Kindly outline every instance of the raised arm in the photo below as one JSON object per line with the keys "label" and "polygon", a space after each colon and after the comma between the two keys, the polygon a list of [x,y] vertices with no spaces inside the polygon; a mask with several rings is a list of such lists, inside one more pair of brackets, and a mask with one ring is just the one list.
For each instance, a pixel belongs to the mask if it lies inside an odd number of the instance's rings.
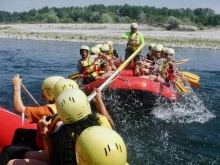
{"label": "raised arm", "polygon": [[13,87],[14,85],[14,98],[13,96],[14,107],[15,113],[20,114],[22,114],[23,111],[25,107],[24,107],[21,97],[21,86],[22,80],[19,76],[18,74],[11,80]]}
{"label": "raised arm", "polygon": [[94,91],[97,93],[96,96],[93,100],[94,104],[95,103],[98,113],[102,115],[106,116],[106,117],[114,128],[114,123],[105,106],[102,99],[102,94],[100,90],[96,88],[94,88]]}
{"label": "raised arm", "polygon": [[130,35],[130,32],[127,32],[120,37],[123,39],[128,39]]}

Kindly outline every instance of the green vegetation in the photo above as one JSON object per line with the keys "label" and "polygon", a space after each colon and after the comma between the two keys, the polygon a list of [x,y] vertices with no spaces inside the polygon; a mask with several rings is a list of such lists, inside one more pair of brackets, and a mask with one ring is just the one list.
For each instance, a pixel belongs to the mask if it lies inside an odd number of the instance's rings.
{"label": "green vegetation", "polygon": [[169,24],[169,28],[177,28],[181,24],[192,25],[196,25],[202,30],[204,26],[215,26],[220,25],[220,14],[215,14],[214,10],[207,8],[198,8],[193,10],[189,8],[171,9],[165,8],[167,7],[159,8],[152,7],[146,6],[131,6],[127,4],[123,5],[124,6],[118,5],[105,6],[100,4],[98,5],[91,5],[84,7],[69,7],[57,8],[55,7],[51,8],[45,7],[39,10],[33,9],[26,12],[13,12],[12,14],[4,11],[0,11],[0,23],[63,23],[80,23],[84,22],[91,23],[132,23],[130,22],[146,23],[154,25],[155,24]]}

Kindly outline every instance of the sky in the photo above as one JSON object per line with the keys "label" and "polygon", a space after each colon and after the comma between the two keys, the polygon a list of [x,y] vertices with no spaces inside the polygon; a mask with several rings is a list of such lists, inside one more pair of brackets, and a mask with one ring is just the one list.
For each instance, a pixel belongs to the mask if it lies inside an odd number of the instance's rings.
{"label": "sky", "polygon": [[147,6],[159,8],[166,7],[170,9],[181,8],[188,8],[192,9],[201,8],[209,8],[214,10],[216,14],[220,14],[220,0],[167,0],[0,0],[0,11],[17,12],[29,11],[30,10],[35,8],[37,10],[47,6],[50,8],[53,7],[62,8],[60,7],[80,6],[82,7],[87,6],[93,4],[104,4],[105,6],[112,5],[122,5],[126,4],[140,6]]}

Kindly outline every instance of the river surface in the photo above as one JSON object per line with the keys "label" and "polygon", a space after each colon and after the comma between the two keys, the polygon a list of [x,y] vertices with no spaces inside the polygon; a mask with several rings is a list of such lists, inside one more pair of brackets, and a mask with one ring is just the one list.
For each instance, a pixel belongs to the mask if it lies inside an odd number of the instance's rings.
{"label": "river surface", "polygon": [[[111,103],[111,114],[116,125],[116,129],[123,138],[127,146],[128,154],[128,161],[130,165],[163,165],[167,164],[188,165],[207,165],[220,164],[220,50],[175,48],[176,53],[175,58],[178,60],[190,58],[188,62],[179,66],[180,70],[187,71],[197,74],[201,77],[200,82],[202,88],[192,88],[193,93],[189,95],[180,95],[180,101],[168,106],[159,104],[151,109],[151,113],[144,113],[147,107],[122,105],[119,100],[112,99],[107,102],[107,108]],[[1,77],[0,82],[0,105],[13,112],[13,89],[10,81],[17,73],[21,75],[23,84],[40,104],[46,104],[39,97],[41,93],[41,84],[43,80],[49,76],[56,75],[60,75],[66,77],[76,71],[77,60],[80,58],[79,49],[83,43],[57,42],[51,41],[15,40],[10,39],[0,39],[0,73]],[[114,45],[120,56],[124,56],[125,45]],[[22,92],[22,98],[25,105],[33,105],[26,95]],[[143,48],[142,54],[147,54],[147,48]],[[95,43],[89,43],[88,46],[93,46]],[[141,104],[141,99],[136,102]]]}

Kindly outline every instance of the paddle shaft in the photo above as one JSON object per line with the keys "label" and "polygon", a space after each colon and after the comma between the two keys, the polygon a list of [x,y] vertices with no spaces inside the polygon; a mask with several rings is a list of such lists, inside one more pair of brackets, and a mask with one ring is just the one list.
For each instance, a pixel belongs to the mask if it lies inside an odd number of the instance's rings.
{"label": "paddle shaft", "polygon": [[25,87],[21,82],[21,87],[26,94],[29,98],[35,105],[39,107],[40,106],[36,100],[34,98]]}
{"label": "paddle shaft", "polygon": [[[122,70],[131,62],[133,58],[137,56],[138,54],[143,48],[147,43],[146,43],[142,45],[126,60],[125,60],[123,64],[121,64],[119,68],[105,81],[105,82],[98,88],[101,92],[105,87],[113,78],[117,76],[118,73]],[[95,97],[97,93],[95,91],[94,93],[88,96],[88,100],[90,101]]]}
{"label": "paddle shaft", "polygon": [[[126,60],[125,60],[123,64],[121,64],[119,68],[104,82],[98,89],[101,91],[106,87],[106,84],[107,86],[109,82],[112,81],[113,78],[117,76],[119,72],[125,68],[132,60],[133,58],[137,56],[139,52],[143,49],[143,47],[147,45],[147,43],[146,43],[142,45]],[[87,97],[89,101],[89,102],[95,97],[97,93],[95,92]],[[46,121],[48,121],[53,118],[54,118],[59,114],[53,114],[53,115],[46,117]]]}

